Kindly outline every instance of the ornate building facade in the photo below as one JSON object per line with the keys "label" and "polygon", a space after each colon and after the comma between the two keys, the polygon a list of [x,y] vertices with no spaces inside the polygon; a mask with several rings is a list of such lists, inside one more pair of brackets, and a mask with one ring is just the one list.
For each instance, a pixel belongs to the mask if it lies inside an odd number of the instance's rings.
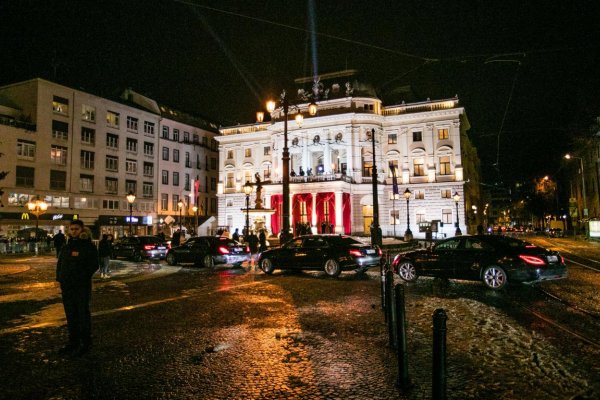
{"label": "ornate building facade", "polygon": [[[433,238],[455,235],[457,221],[462,232],[473,231],[464,208],[479,203],[479,160],[466,134],[469,124],[464,108],[460,107],[458,98],[385,106],[370,87],[355,80],[352,71],[322,76],[315,89],[298,89],[299,100],[290,108],[289,117],[297,113],[306,114],[311,99],[317,100],[318,114],[304,118],[300,125],[292,120],[288,122],[288,144],[290,156],[290,224],[294,234],[303,233],[309,226],[312,232],[330,232],[352,234],[369,234],[373,218],[373,202],[372,179],[378,180],[379,224],[384,236],[403,236],[409,224],[415,238],[425,238],[430,230]],[[241,229],[245,226],[245,195],[242,188],[245,183],[260,180],[262,188],[260,195],[265,210],[254,209],[254,197],[249,214],[251,228],[260,229],[264,227],[273,235],[278,235],[282,225],[282,154],[284,143],[284,111],[280,106],[271,115],[271,121],[221,128],[222,135],[216,138],[219,144],[218,218],[220,226]],[[411,193],[408,203],[402,194],[408,189]],[[378,176],[372,176],[375,163]],[[470,159],[465,159],[465,150]]]}

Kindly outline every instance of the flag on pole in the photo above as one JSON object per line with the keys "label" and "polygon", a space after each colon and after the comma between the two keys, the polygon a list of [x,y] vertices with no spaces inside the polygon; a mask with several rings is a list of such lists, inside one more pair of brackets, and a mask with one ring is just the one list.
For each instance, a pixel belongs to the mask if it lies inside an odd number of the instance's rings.
{"label": "flag on pole", "polygon": [[396,166],[392,163],[390,163],[389,166],[392,173],[392,178],[393,194],[395,195],[399,194],[399,191],[397,179]]}

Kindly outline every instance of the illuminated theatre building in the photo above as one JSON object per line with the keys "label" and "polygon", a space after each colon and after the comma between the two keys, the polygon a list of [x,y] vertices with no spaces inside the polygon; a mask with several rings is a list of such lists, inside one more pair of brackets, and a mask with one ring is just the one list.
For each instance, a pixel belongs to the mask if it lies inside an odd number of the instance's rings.
{"label": "illuminated theatre building", "polygon": [[[370,87],[357,82],[350,74],[321,75],[317,90],[308,87],[287,95],[290,105],[288,119],[288,145],[290,156],[290,227],[294,235],[304,232],[309,224],[312,233],[330,232],[359,235],[369,234],[373,218],[372,179],[378,179],[379,224],[384,236],[403,236],[407,226],[407,215],[414,238],[424,238],[433,227],[432,238],[455,236],[457,220],[463,233],[472,232],[476,225],[471,206],[475,212],[479,196],[478,181],[478,158],[466,134],[469,124],[464,108],[460,107],[458,98],[385,106]],[[282,153],[284,145],[284,114],[280,103],[271,114],[271,121],[221,128],[221,136],[215,138],[219,142],[218,225],[242,232],[246,221],[246,197],[243,186],[248,181],[255,183],[258,175],[263,189],[260,194],[264,210],[255,209],[256,191],[251,194],[250,228],[256,230],[265,227],[271,235],[278,235],[282,227]],[[308,107],[316,91],[318,112],[315,116],[308,116]],[[310,79],[297,79],[296,84],[313,86]],[[300,125],[293,119],[298,111],[305,115]],[[396,178],[398,194],[394,195],[394,174]],[[410,190],[407,214],[406,188]],[[372,150],[373,131],[375,139],[375,156]],[[377,178],[371,175],[376,162]],[[465,205],[470,212],[465,215]]]}

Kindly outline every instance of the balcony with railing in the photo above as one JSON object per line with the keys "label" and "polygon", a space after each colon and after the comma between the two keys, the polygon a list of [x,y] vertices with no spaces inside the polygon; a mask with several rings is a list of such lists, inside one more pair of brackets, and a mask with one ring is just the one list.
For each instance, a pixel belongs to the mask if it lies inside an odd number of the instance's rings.
{"label": "balcony with railing", "polygon": [[2,116],[0,116],[0,124],[26,130],[29,131],[36,131],[36,124],[31,123],[23,121],[20,121],[13,118]]}

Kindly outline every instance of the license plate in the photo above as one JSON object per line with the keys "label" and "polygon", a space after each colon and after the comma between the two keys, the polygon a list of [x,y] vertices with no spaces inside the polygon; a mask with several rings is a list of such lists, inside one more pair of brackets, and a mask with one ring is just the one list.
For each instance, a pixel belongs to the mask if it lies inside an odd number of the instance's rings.
{"label": "license plate", "polygon": [[368,254],[374,254],[377,252],[373,249],[369,249],[365,252]]}
{"label": "license plate", "polygon": [[552,255],[547,257],[548,261],[548,262],[552,263],[553,262],[558,262],[558,257],[556,255]]}
{"label": "license plate", "polygon": [[158,247],[159,250],[164,250],[167,248],[165,247]]}

